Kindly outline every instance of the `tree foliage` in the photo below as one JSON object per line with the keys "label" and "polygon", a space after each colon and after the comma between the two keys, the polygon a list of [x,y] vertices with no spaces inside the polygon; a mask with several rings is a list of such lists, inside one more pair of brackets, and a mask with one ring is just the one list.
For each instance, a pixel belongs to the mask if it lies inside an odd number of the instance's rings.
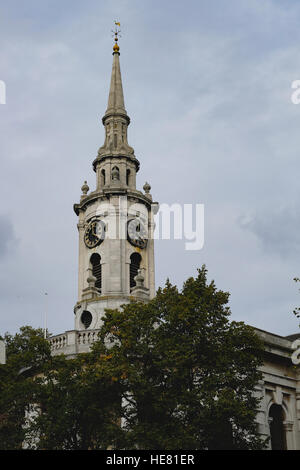
{"label": "tree foliage", "polygon": [[[300,319],[300,308],[298,307],[296,308],[295,308],[293,312],[295,316],[299,319]],[[296,282],[300,282],[300,279],[297,277],[295,277],[294,280]],[[299,325],[300,327],[300,324]]]}
{"label": "tree foliage", "polygon": [[65,449],[69,450],[96,449],[106,449],[112,445],[117,446],[120,432],[119,420],[120,414],[120,404],[118,387],[96,364],[92,362],[90,354],[83,354],[74,359],[67,359],[62,356],[56,357],[45,366],[42,374],[36,380],[38,387],[37,408],[30,421],[26,438],[28,447],[52,450]]}
{"label": "tree foliage", "polygon": [[33,376],[51,357],[49,344],[43,337],[43,329],[34,329],[29,326],[25,326],[20,329],[20,332],[13,336],[8,333],[3,336],[6,346],[7,363],[4,365],[0,365],[0,449],[4,449],[11,450],[21,448],[23,442],[25,438],[25,416],[27,412],[36,392],[36,385]]}
{"label": "tree foliage", "polygon": [[108,376],[104,376],[98,365],[92,362],[91,354],[84,354],[68,359],[63,356],[51,357],[49,344],[43,337],[43,330],[24,327],[14,336],[6,334],[4,338],[7,346],[7,364],[1,366],[0,373],[0,449],[16,449],[20,448],[49,450],[62,449],[74,450],[83,449],[106,449],[110,445],[118,445],[120,406],[119,394],[116,385]]}
{"label": "tree foliage", "polygon": [[[7,418],[0,420],[0,441],[3,448],[17,448],[24,440],[28,448],[45,449],[105,449],[109,448],[135,449],[259,449],[263,447],[255,421],[259,401],[255,396],[255,387],[261,377],[259,370],[262,358],[262,344],[251,327],[229,320],[228,293],[218,290],[213,282],[208,283],[206,268],[202,266],[196,278],[189,278],[180,291],[168,281],[163,289],[159,289],[155,298],[146,304],[133,302],[117,310],[107,310],[99,336],[90,353],[67,359],[63,356],[51,357],[48,344],[41,336],[41,332],[25,327],[16,337],[6,336],[8,364],[1,367],[1,413]],[[1,441],[7,430],[10,425],[9,439]]]}
{"label": "tree foliage", "polygon": [[121,311],[115,310],[107,311],[99,340],[94,346],[92,353],[95,359],[119,385],[122,398],[122,412],[125,448],[137,447],[144,449],[196,449],[217,448],[256,449],[262,446],[255,421],[258,403],[254,395],[255,387],[261,377],[258,367],[261,363],[262,345],[251,327],[229,320],[230,311],[227,305],[229,294],[217,289],[214,282],[207,284],[207,273],[204,266],[195,279],[191,278],[186,281],[181,292],[167,281],[164,289],[159,289],[155,298],[147,304],[135,303],[124,305]]}

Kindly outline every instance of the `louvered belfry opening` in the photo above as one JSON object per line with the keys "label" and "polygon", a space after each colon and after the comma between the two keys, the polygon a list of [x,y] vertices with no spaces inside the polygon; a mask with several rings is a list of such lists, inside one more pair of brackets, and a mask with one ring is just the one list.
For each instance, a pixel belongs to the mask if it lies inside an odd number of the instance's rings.
{"label": "louvered belfry opening", "polygon": [[134,279],[134,278],[138,273],[138,269],[140,268],[141,258],[140,254],[138,253],[133,253],[130,258],[131,261],[130,266],[130,289],[134,287],[135,287],[136,283]]}
{"label": "louvered belfry opening", "polygon": [[102,286],[102,273],[101,258],[99,254],[95,253],[91,256],[90,260],[92,267],[92,271],[93,275],[96,277],[95,287],[100,290],[101,290]]}

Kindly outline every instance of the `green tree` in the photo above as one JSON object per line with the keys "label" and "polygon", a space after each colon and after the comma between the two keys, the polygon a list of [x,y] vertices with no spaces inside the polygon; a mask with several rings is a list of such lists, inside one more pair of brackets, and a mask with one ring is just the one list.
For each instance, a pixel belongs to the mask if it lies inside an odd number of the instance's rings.
{"label": "green tree", "polygon": [[117,383],[102,372],[98,364],[93,362],[91,354],[82,354],[72,359],[68,359],[62,355],[55,357],[51,356],[49,344],[43,337],[43,331],[26,326],[21,328],[19,333],[13,336],[7,333],[4,337],[7,350],[7,364],[0,366],[0,449],[4,450],[25,448],[30,449],[107,449],[110,445],[119,446],[120,424],[120,396]]}
{"label": "green tree", "polygon": [[92,356],[104,374],[118,383],[122,399],[122,408],[124,448],[157,449],[259,449],[263,447],[255,421],[259,401],[254,395],[255,387],[261,377],[259,370],[262,358],[262,345],[252,328],[241,323],[229,321],[228,293],[218,290],[213,282],[207,284],[207,272],[204,266],[198,272],[198,277],[187,279],[181,292],[167,281],[165,289],[159,289],[156,297],[147,304],[133,303],[123,306],[121,310],[110,310],[106,312],[99,340],[93,347]]}
{"label": "green tree", "polygon": [[[298,307],[296,308],[295,308],[293,312],[295,316],[299,319],[300,319],[300,308]],[[295,277],[294,280],[296,282],[300,282],[300,279],[297,277]],[[300,327],[300,324],[299,325]]]}
{"label": "green tree", "polygon": [[20,332],[13,336],[7,332],[3,338],[6,344],[7,362],[5,365],[0,365],[0,449],[17,449],[21,447],[26,435],[25,421],[25,417],[34,398],[36,391],[36,386],[33,377],[51,357],[49,344],[43,337],[43,329],[35,329],[29,326],[25,326],[20,329]]}
{"label": "green tree", "polygon": [[28,448],[39,449],[106,449],[110,447],[121,449],[259,449],[263,447],[255,422],[258,402],[254,395],[255,387],[261,377],[259,370],[263,346],[251,327],[229,320],[228,293],[217,290],[214,282],[208,283],[206,270],[203,266],[196,277],[186,281],[181,291],[167,282],[164,289],[159,289],[155,298],[148,303],[131,303],[118,310],[108,310],[97,341],[90,352],[70,359],[61,356],[51,357],[48,341],[42,338],[42,331],[24,327],[18,335],[5,335],[8,362],[0,368],[0,442],[3,449],[17,449],[25,442]]}
{"label": "green tree", "polygon": [[118,384],[109,377],[103,373],[102,369],[92,359],[91,354],[81,354],[73,359],[67,359],[63,356],[56,357],[47,363],[43,369],[43,374],[36,378],[37,392],[36,399],[38,404],[37,411],[32,417],[27,435],[29,447],[35,449],[61,450],[106,449],[112,445],[118,448],[121,431],[120,426],[120,397]]}

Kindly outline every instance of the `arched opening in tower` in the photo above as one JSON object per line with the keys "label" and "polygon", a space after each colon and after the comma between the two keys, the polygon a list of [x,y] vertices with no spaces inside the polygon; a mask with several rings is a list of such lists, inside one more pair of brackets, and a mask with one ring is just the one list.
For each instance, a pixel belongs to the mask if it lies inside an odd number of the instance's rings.
{"label": "arched opening in tower", "polygon": [[138,270],[140,269],[141,259],[141,255],[138,253],[133,253],[130,257],[130,288],[131,290],[134,286],[135,288],[136,283],[134,279],[137,274],[138,274]]}
{"label": "arched opening in tower", "polygon": [[96,278],[95,287],[100,290],[101,290],[102,286],[102,273],[101,258],[99,254],[95,253],[91,256],[90,260],[92,267],[92,273]]}
{"label": "arched opening in tower", "polygon": [[131,170],[127,169],[126,174],[126,185],[129,186],[130,184],[130,171]]}
{"label": "arched opening in tower", "polygon": [[106,182],[105,171],[103,168],[101,171],[101,187],[105,186]]}

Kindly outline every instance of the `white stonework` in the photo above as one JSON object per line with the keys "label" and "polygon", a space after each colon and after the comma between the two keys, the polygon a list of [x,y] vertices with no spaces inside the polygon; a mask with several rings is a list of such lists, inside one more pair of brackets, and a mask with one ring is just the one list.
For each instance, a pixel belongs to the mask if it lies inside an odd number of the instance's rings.
{"label": "white stonework", "polygon": [[[93,162],[93,168],[96,174],[96,186],[94,191],[89,192],[90,188],[85,181],[82,187],[82,193],[79,204],[74,204],[74,211],[78,216],[79,250],[78,275],[78,299],[74,308],[75,320],[74,330],[49,338],[53,354],[65,354],[71,357],[81,352],[86,352],[97,337],[97,330],[101,327],[102,319],[106,309],[115,309],[132,301],[148,302],[155,294],[154,240],[152,236],[154,229],[153,213],[158,203],[153,203],[149,183],[144,184],[144,193],[136,188],[136,175],[140,165],[134,153],[134,149],[128,144],[127,131],[130,120],[125,108],[119,59],[119,49],[115,46],[113,56],[113,64],[107,110],[102,119],[105,130],[105,140]],[[144,230],[148,231],[148,241],[143,245],[136,245],[127,235],[127,227],[130,221],[141,222]],[[100,221],[105,227],[103,240],[89,247],[85,242],[87,232],[93,223]],[[132,255],[139,257],[139,261],[133,266]],[[99,261],[96,267],[93,263],[93,254]],[[139,273],[139,286],[135,281],[135,277]],[[94,228],[91,228],[91,238],[94,234]]]}
{"label": "white stonework", "polygon": [[[270,409],[272,405],[278,405],[282,408],[283,414],[283,423],[285,443],[287,450],[300,450],[300,366],[293,364],[291,357],[293,352],[292,345],[295,337],[284,337],[257,329],[255,329],[258,335],[264,341],[265,349],[264,363],[262,367],[263,379],[257,388],[257,392],[258,396],[262,397],[261,406],[257,418],[260,433],[264,436],[270,436]],[[271,449],[271,441],[269,447]]]}
{"label": "white stonework", "polygon": [[[89,189],[86,182],[82,188],[83,192],[79,204],[74,204],[74,209],[79,218],[78,222],[79,240],[78,293],[78,300],[74,308],[75,318],[75,330],[79,331],[83,329],[92,330],[100,328],[103,315],[106,308],[117,308],[133,300],[146,301],[152,298],[155,294],[154,261],[154,246],[153,239],[149,239],[145,247],[135,246],[127,240],[127,225],[132,219],[141,220],[151,236],[153,229],[152,198],[148,190],[144,193],[136,189],[136,173],[139,169],[139,163],[134,154],[133,148],[129,146],[127,139],[127,130],[130,120],[125,109],[119,60],[119,51],[114,51],[113,56],[113,66],[107,110],[103,118],[103,124],[105,128],[105,141],[93,163],[93,167],[96,174],[96,189],[88,194]],[[86,246],[85,241],[86,231],[94,220],[100,220],[105,226],[105,237],[101,243],[93,247]],[[131,284],[130,277],[131,256],[135,253],[141,256],[138,268],[142,270],[144,279],[144,292],[136,291]],[[98,268],[99,284],[101,276],[101,287],[93,282],[94,269],[91,260],[94,254],[99,256],[101,267]],[[89,325],[85,324],[86,316],[82,312],[89,312],[91,316]]]}
{"label": "white stonework", "polygon": [[[93,167],[96,174],[96,189],[88,194],[89,186],[84,182],[80,203],[73,205],[78,218],[79,248],[78,283],[78,299],[74,308],[75,318],[75,329],[49,338],[53,356],[61,353],[73,358],[77,353],[88,352],[93,342],[97,340],[97,335],[106,308],[117,308],[134,300],[145,302],[154,297],[155,293],[154,260],[154,240],[149,238],[147,245],[141,248],[134,246],[126,237],[120,237],[120,230],[126,230],[128,221],[141,216],[141,212],[146,215],[149,232],[153,232],[152,196],[149,192],[152,187],[146,182],[143,193],[136,189],[136,174],[139,169],[139,163],[127,141],[127,130],[130,120],[125,109],[119,60],[118,48],[114,50],[111,83],[107,110],[103,118],[103,124],[105,128],[105,141],[93,163]],[[262,368],[263,380],[258,384],[256,394],[263,398],[257,416],[259,430],[263,437],[270,436],[270,410],[272,405],[277,405],[282,410],[284,437],[287,449],[300,449],[300,367],[294,366],[291,360],[292,352],[292,339],[283,337],[256,329],[265,344],[265,362]],[[106,226],[105,239],[94,247],[88,247],[85,242],[86,232],[92,222],[99,220]],[[133,276],[130,272],[131,256],[135,253],[141,256],[140,264],[136,268],[135,285],[130,286]],[[91,255],[100,255],[101,262],[96,271],[91,262]],[[109,238],[109,234],[112,224],[116,225],[117,238]],[[128,206],[124,212],[123,201],[127,201]]]}

